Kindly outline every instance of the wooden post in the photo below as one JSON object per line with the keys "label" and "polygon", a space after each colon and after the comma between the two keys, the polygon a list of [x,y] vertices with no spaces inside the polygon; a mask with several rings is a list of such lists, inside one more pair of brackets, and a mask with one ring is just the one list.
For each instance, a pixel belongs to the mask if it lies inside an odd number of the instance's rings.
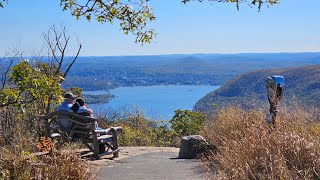
{"label": "wooden post", "polygon": [[96,158],[100,157],[98,156],[99,152],[99,144],[96,133],[95,132],[95,125],[94,121],[91,121],[91,134],[93,142],[94,155]]}
{"label": "wooden post", "polygon": [[[113,139],[113,150],[117,150],[118,148],[118,139],[117,130],[113,128],[111,128]],[[113,154],[113,157],[119,157],[119,151],[117,151],[117,152]]]}

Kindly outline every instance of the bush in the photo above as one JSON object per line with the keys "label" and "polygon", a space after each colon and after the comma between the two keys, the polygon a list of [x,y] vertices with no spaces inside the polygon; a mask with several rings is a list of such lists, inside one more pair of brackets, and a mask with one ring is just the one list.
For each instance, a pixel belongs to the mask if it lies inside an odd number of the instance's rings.
{"label": "bush", "polygon": [[201,113],[188,110],[178,110],[174,112],[176,113],[175,114],[171,121],[170,121],[172,124],[171,128],[173,129],[176,135],[180,137],[183,136],[197,134],[199,134],[201,129],[203,129],[203,124],[205,121],[205,116],[202,114]]}
{"label": "bush", "polygon": [[118,125],[123,127],[123,132],[119,134],[119,142],[121,146],[178,146],[181,136],[189,135],[194,134],[199,134],[203,128],[203,124],[205,121],[205,117],[202,113],[195,112],[188,110],[175,110],[175,115],[170,122],[172,125],[170,130],[167,123],[151,121],[145,118],[143,114],[137,111],[119,119],[110,121],[114,125]]}
{"label": "bush", "polygon": [[278,116],[276,129],[269,129],[264,120],[264,114],[258,111],[247,111],[237,108],[228,108],[217,113],[216,117],[207,125],[204,131],[205,137],[213,144],[217,147],[217,154],[212,156],[207,157],[212,172],[216,174],[215,178],[220,179],[320,179],[320,151],[319,130],[320,124],[304,117],[316,117],[311,115],[306,116],[307,110],[302,110],[289,111]]}
{"label": "bush", "polygon": [[120,119],[112,121],[114,125],[122,126],[123,130],[119,135],[119,142],[120,146],[172,146],[172,130],[169,129],[166,124],[164,124],[161,122],[157,122],[151,121],[145,118],[143,114],[138,111]]}

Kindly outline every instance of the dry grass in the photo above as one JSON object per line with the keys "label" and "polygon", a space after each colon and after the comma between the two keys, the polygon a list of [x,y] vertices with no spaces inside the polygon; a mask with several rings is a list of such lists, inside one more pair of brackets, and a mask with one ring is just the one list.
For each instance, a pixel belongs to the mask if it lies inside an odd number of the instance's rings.
{"label": "dry grass", "polygon": [[89,169],[88,163],[80,159],[77,155],[69,153],[59,153],[57,152],[52,155],[38,156],[33,156],[27,152],[21,152],[15,147],[0,148],[1,155],[0,160],[0,178],[7,179],[22,179],[20,180],[34,179],[88,179],[89,175]]}
{"label": "dry grass", "polygon": [[304,109],[296,107],[290,109],[286,109],[278,116],[276,129],[270,129],[264,121],[265,114],[258,111],[247,111],[234,107],[220,111],[205,129],[204,133],[206,138],[217,147],[217,154],[208,158],[211,171],[217,179],[320,179],[320,125],[318,121],[318,110],[314,109]]}
{"label": "dry grass", "polygon": [[[89,179],[89,165],[77,155],[70,152],[62,153],[55,152],[50,155],[42,156],[32,156],[32,153],[40,151],[36,147],[40,145],[36,140],[37,134],[35,128],[28,128],[26,121],[16,118],[12,127],[8,127],[6,132],[11,132],[13,133],[1,134],[0,136],[4,137],[7,141],[0,141],[0,180],[5,179],[70,179]],[[69,144],[63,144],[63,149],[71,149]],[[48,150],[49,146],[41,146],[43,150]]]}

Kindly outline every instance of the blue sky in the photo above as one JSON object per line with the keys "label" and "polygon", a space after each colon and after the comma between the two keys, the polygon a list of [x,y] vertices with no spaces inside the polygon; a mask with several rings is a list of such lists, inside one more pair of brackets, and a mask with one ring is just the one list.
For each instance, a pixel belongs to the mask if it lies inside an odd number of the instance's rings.
{"label": "blue sky", "polygon": [[51,25],[66,25],[70,33],[77,36],[83,45],[81,56],[143,55],[174,54],[209,53],[227,53],[292,52],[320,52],[320,21],[319,0],[310,0],[306,1],[296,0],[281,0],[281,4],[269,8],[263,7],[261,12],[257,12],[257,8],[251,8],[243,3],[237,12],[235,5],[216,3],[191,3],[187,5],[180,4],[180,0],[151,0],[151,4],[158,19],[149,26],[156,29],[157,37],[152,44],[142,46],[133,42],[135,37],[125,35],[120,31],[118,26],[113,26],[109,24],[101,24],[93,21],[89,23],[83,19],[77,20],[71,16],[69,11],[62,11],[59,5],[59,0],[9,0],[9,4],[0,10],[1,31],[0,36],[0,55],[3,56],[5,52],[13,48],[17,48],[31,54],[38,54],[43,46],[42,33],[48,30]]}

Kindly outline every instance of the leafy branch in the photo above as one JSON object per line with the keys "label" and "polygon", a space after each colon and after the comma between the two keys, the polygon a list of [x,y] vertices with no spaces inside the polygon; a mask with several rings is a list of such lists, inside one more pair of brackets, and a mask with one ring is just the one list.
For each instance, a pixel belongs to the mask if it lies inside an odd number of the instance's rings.
{"label": "leafy branch", "polygon": [[[280,2],[280,0],[207,0],[209,2],[213,3],[217,2],[221,3],[236,3],[237,8],[239,11],[240,7],[240,3],[244,3],[250,6],[258,6],[258,11],[260,11],[262,6],[262,5],[266,4],[268,5],[272,5],[279,4]],[[180,1],[185,4],[186,4],[192,1],[197,1],[202,2],[206,0],[182,0]]]}
{"label": "leafy branch", "polygon": [[[3,8],[3,4],[4,3],[0,2],[0,7]],[[8,0],[1,0],[4,2],[8,2]]]}
{"label": "leafy branch", "polygon": [[121,29],[127,36],[130,33],[136,36],[136,42],[143,43],[149,43],[155,36],[155,30],[147,28],[148,23],[155,20],[155,17],[152,11],[152,8],[146,3],[150,0],[141,0],[137,1],[127,0],[86,0],[85,3],[79,3],[75,0],[61,0],[60,4],[63,10],[71,10],[71,14],[77,18],[83,17],[89,21],[94,17],[97,22],[104,23],[108,22],[112,25],[117,20]]}

